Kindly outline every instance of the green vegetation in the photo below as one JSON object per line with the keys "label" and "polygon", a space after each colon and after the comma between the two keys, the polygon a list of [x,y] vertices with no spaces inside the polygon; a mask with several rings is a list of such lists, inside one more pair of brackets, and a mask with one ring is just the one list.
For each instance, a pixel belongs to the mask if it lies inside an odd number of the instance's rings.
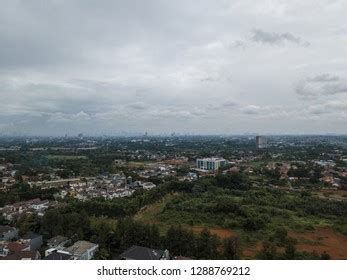
{"label": "green vegetation", "polygon": [[[254,244],[259,240],[264,242],[262,251],[255,257],[260,258],[318,258],[322,256],[303,255],[295,250],[296,240],[287,236],[287,231],[310,230],[317,226],[327,225],[343,232],[346,228],[339,226],[347,223],[347,202],[335,202],[312,197],[308,194],[261,188],[250,188],[247,177],[235,174],[204,178],[193,183],[173,181],[165,183],[159,187],[149,191],[138,191],[131,197],[106,201],[99,199],[83,202],[71,201],[65,208],[48,210],[44,217],[37,222],[30,220],[18,220],[18,225],[21,230],[35,229],[44,234],[47,238],[58,234],[67,236],[73,239],[87,238],[100,244],[102,249],[100,258],[111,258],[113,254],[118,253],[134,244],[152,247],[164,246],[176,254],[197,258],[240,258],[242,249]],[[238,239],[231,238],[223,240],[204,229],[198,234],[191,231],[195,226],[201,226],[206,229],[223,228],[237,233]],[[283,247],[284,253],[280,255],[274,252],[276,247]]]}
{"label": "green vegetation", "polygon": [[1,192],[0,195],[0,207],[2,207],[7,204],[15,203],[15,202],[28,200],[36,198],[39,198],[43,200],[49,199],[53,199],[53,194],[57,192],[57,190],[53,188],[49,189],[42,189],[39,187],[31,187],[27,184],[23,183],[17,183],[12,186],[10,191],[6,192]]}
{"label": "green vegetation", "polygon": [[[323,244],[325,240],[312,240],[299,237],[293,238],[293,234],[313,233],[321,228],[327,228],[340,235],[347,236],[347,202],[344,198],[347,178],[342,174],[347,170],[347,162],[341,159],[347,158],[347,137],[299,137],[283,136],[273,137],[271,149],[257,150],[251,137],[212,137],[193,136],[182,137],[120,138],[58,139],[45,138],[30,142],[23,139],[2,139],[2,146],[6,148],[17,146],[21,148],[0,151],[3,165],[2,177],[16,180],[14,184],[2,184],[6,187],[0,194],[0,207],[6,204],[36,198],[53,200],[54,189],[30,188],[26,181],[50,180],[56,178],[91,177],[106,173],[124,172],[125,176],[132,176],[133,180],[151,181],[159,186],[148,191],[138,190],[130,197],[108,200],[97,198],[82,202],[70,197],[60,201],[59,207],[47,211],[44,217],[28,215],[14,221],[22,233],[32,230],[43,234],[45,240],[57,234],[64,235],[74,240],[85,239],[100,244],[100,249],[96,258],[111,259],[130,246],[139,245],[170,250],[172,254],[201,259],[224,258],[232,259],[247,258],[272,259],[308,259],[329,258],[328,254],[303,253],[299,245]],[[218,172],[237,172],[204,177],[192,182],[178,180],[190,172],[196,158],[205,156],[220,156],[234,162]],[[188,158],[188,163],[175,167],[175,177],[152,174],[145,180],[139,171],[148,169],[149,163],[164,161],[181,157]],[[339,190],[330,193],[322,188],[332,189],[332,183],[323,182],[323,177],[331,178],[340,185]],[[336,163],[334,168],[316,164],[317,160]],[[127,164],[115,165],[114,159],[123,160]],[[236,170],[229,170],[234,165]],[[1,219],[0,224],[7,223]],[[10,174],[15,169],[15,175]]]}

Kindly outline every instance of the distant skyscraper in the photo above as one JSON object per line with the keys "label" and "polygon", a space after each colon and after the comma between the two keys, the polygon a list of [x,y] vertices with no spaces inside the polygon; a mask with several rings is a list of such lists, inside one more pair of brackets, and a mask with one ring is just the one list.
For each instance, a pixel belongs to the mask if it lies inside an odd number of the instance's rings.
{"label": "distant skyscraper", "polygon": [[266,148],[268,144],[267,143],[267,138],[263,136],[256,136],[256,147],[259,149]]}

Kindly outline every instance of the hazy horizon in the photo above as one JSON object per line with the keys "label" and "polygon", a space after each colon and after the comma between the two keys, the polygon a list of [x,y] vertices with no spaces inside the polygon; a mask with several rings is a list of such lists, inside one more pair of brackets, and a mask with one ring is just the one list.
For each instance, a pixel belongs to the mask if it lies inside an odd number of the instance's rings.
{"label": "hazy horizon", "polygon": [[255,138],[256,136],[275,137],[331,137],[347,137],[347,134],[330,133],[314,134],[315,133],[307,134],[303,133],[299,134],[291,133],[293,134],[277,133],[265,133],[261,134],[257,133],[249,133],[231,134],[233,133],[225,134],[201,134],[161,133],[154,134],[136,133],[124,132],[117,134],[84,134],[80,135],[80,133],[72,134],[54,134],[36,134],[0,134],[0,138],[82,138],[104,138],[102,137],[111,138],[128,138],[132,137],[139,138],[152,138],[161,137],[165,138],[178,137],[242,137]]}
{"label": "hazy horizon", "polygon": [[346,16],[347,2],[342,0],[299,1],[271,0],[252,1],[248,0],[230,1],[225,0],[209,1],[72,1],[38,1],[4,0],[0,12],[0,135],[55,136],[84,134],[93,135],[149,134],[154,135],[175,133],[197,135],[283,134],[290,135],[304,135],[347,134],[347,29]]}

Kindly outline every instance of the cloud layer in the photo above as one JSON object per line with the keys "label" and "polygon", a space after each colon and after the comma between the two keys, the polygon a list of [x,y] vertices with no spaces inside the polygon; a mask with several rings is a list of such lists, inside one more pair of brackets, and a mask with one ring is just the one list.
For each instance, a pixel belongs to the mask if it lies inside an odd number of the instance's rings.
{"label": "cloud layer", "polygon": [[146,131],[155,134],[175,132],[186,133],[243,133],[247,132],[270,133],[347,133],[346,121],[347,91],[347,42],[345,18],[347,2],[343,0],[299,1],[272,0],[204,1],[169,1],[147,0],[65,1],[55,0],[45,3],[41,1],[5,0],[0,11],[0,134],[32,135],[99,134],[142,133]]}
{"label": "cloud layer", "polygon": [[267,44],[276,44],[287,43],[287,42],[296,44],[298,45],[307,46],[311,45],[307,41],[303,41],[300,37],[295,36],[292,34],[287,32],[285,33],[268,32],[260,29],[254,29],[252,32],[252,37],[251,39],[255,42]]}

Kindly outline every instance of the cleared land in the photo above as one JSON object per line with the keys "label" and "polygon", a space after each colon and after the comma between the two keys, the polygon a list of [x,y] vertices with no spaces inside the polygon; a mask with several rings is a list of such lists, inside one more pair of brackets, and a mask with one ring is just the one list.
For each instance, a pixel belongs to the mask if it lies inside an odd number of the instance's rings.
{"label": "cleared land", "polygon": [[321,227],[314,230],[300,233],[296,232],[290,232],[289,235],[290,236],[297,239],[298,243],[296,247],[298,251],[315,252],[321,254],[326,252],[330,255],[332,259],[347,259],[347,236],[334,232],[331,228]]}

